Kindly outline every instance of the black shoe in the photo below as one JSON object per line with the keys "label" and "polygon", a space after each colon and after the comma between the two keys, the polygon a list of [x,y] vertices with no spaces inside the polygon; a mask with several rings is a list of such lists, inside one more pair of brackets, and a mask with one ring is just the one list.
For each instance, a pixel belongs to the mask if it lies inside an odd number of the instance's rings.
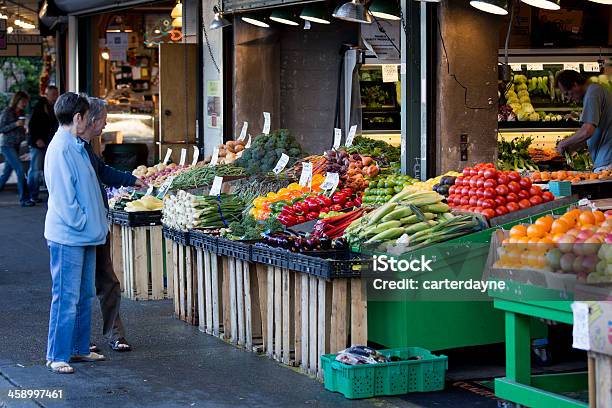
{"label": "black shoe", "polygon": [[34,198],[36,199],[31,199],[31,201],[34,201],[36,203],[42,203],[45,201],[41,198]]}
{"label": "black shoe", "polygon": [[23,202],[21,204],[22,207],[32,207],[36,205],[36,203],[34,201],[30,200]]}

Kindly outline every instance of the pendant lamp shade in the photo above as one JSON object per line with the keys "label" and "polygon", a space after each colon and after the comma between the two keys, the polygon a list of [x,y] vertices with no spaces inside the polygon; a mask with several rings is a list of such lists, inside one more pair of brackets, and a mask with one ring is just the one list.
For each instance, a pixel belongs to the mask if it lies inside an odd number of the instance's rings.
{"label": "pendant lamp shade", "polygon": [[352,22],[369,24],[372,22],[372,18],[370,14],[367,10],[363,3],[359,0],[353,0],[339,6],[332,15],[336,18],[343,20]]}
{"label": "pendant lamp shade", "polygon": [[329,11],[324,5],[319,3],[319,4],[308,5],[304,7],[300,16],[301,19],[312,22],[322,24],[330,24]]}
{"label": "pendant lamp shade", "polygon": [[400,20],[400,13],[396,3],[386,0],[377,0],[373,2],[369,8],[370,13],[376,17],[381,19],[394,20]]}
{"label": "pendant lamp shade", "polygon": [[179,17],[182,17],[182,4],[180,0],[179,0],[174,7],[171,12],[171,16],[174,20],[175,19]]}
{"label": "pendant lamp shade", "polygon": [[561,8],[560,5],[560,0],[521,0],[522,2],[532,6],[535,7],[544,9],[549,10],[558,10]]}
{"label": "pendant lamp shade", "polygon": [[267,23],[261,18],[250,16],[244,16],[240,19],[245,22],[249,24],[264,28],[268,28],[270,27],[268,23]]}
{"label": "pendant lamp shade", "polygon": [[507,11],[508,5],[507,0],[471,0],[469,4],[479,10],[493,14],[500,15],[508,15],[508,9]]}
{"label": "pendant lamp shade", "polygon": [[589,1],[601,4],[608,5],[612,5],[612,0],[589,0]]}
{"label": "pendant lamp shade", "polygon": [[300,25],[297,18],[291,13],[285,9],[279,9],[273,11],[270,17],[270,19],[276,22],[292,26],[296,26]]}
{"label": "pendant lamp shade", "polygon": [[231,22],[225,18],[223,16],[217,6],[214,6],[213,9],[214,15],[213,20],[210,26],[210,29],[217,29],[229,26],[231,25]]}

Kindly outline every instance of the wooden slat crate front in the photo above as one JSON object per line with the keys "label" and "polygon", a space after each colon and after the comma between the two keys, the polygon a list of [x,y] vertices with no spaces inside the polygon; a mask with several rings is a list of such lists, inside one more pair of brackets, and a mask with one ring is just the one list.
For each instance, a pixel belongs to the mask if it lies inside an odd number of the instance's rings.
{"label": "wooden slat crate front", "polygon": [[175,317],[192,325],[198,325],[198,276],[196,268],[196,248],[169,240],[166,240],[171,246],[172,281]]}

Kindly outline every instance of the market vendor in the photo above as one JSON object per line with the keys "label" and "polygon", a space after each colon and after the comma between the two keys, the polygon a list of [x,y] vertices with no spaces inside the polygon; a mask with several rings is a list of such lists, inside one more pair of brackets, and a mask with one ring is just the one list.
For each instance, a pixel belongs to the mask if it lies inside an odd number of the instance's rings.
{"label": "market vendor", "polygon": [[577,103],[583,102],[583,109],[580,119],[582,126],[575,134],[559,142],[557,150],[560,154],[564,154],[564,152],[574,150],[586,141],[594,167],[595,172],[612,169],[612,93],[599,84],[587,82],[586,78],[576,71],[570,70],[563,70],[556,76],[556,85],[561,91],[565,97]]}

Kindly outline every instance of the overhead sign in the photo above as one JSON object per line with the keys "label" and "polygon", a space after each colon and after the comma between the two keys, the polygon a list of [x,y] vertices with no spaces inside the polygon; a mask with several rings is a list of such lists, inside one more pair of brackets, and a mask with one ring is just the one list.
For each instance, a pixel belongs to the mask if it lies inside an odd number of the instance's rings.
{"label": "overhead sign", "polygon": [[369,45],[366,55],[367,58],[376,58],[379,62],[395,63],[399,63],[400,59],[400,55],[395,46],[400,47],[400,21],[379,20],[378,21],[385,31],[385,33],[381,32],[377,24],[361,24],[361,32],[364,43]]}

